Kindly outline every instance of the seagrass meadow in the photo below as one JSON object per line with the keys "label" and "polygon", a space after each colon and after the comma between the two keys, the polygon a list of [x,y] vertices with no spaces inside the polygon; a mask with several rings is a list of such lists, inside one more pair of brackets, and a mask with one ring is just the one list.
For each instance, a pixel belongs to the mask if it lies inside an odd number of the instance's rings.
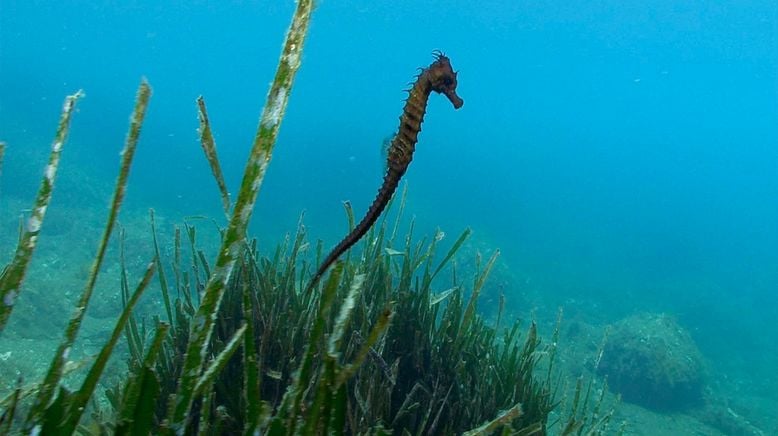
{"label": "seagrass meadow", "polygon": [[[456,260],[471,231],[466,228],[454,242],[445,244],[441,234],[419,237],[401,218],[406,207],[404,190],[393,199],[396,218],[379,220],[360,243],[338,262],[312,293],[302,291],[325,254],[323,244],[310,242],[301,218],[296,231],[264,255],[246,229],[269,163],[298,68],[314,8],[311,1],[299,0],[294,13],[235,202],[230,199],[218,159],[204,98],[197,99],[201,143],[219,189],[228,224],[218,229],[220,248],[212,261],[201,246],[196,227],[189,223],[174,227],[172,246],[162,246],[153,211],[148,218],[150,249],[143,275],[133,278],[126,265],[124,231],[116,228],[135,152],[145,142],[141,132],[148,107],[153,105],[151,86],[144,80],[139,86],[110,207],[100,242],[82,291],[42,380],[18,380],[16,388],[1,400],[0,433],[45,434],[512,434],[612,434],[621,427],[611,422],[613,410],[603,402],[605,388],[580,379],[568,386],[555,366],[557,333],[543,341],[534,322],[522,324],[504,315],[504,300],[495,317],[487,321],[478,311],[477,302],[500,251],[475,259],[473,272],[461,273]],[[0,277],[0,335],[4,331],[19,298],[24,298],[26,278],[46,219],[70,125],[77,122],[76,106],[83,93],[79,91],[65,100],[37,197],[25,221],[20,224],[16,252]],[[120,274],[114,286],[123,304],[112,331],[97,353],[74,371],[69,358],[79,334],[111,241],[118,242]],[[162,312],[150,317],[133,313],[143,294],[158,291]],[[114,377],[104,377],[111,356],[125,360],[127,370]],[[13,156],[11,145],[0,144],[0,162]],[[345,208],[350,230],[357,224],[349,204]]]}

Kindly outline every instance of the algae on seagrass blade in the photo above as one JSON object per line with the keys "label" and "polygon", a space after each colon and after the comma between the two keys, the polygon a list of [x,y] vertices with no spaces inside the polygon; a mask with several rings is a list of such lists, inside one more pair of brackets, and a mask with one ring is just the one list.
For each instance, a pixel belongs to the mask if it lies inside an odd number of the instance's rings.
{"label": "algae on seagrass blade", "polygon": [[[35,249],[39,233],[51,198],[62,149],[68,133],[71,119],[77,100],[84,95],[79,91],[74,94],[66,97],[56,134],[51,149],[49,160],[45,170],[33,209],[12,261],[0,275],[0,335],[2,333],[19,295],[26,271]],[[4,142],[0,147],[0,164],[5,147]]]}
{"label": "algae on seagrass blade", "polygon": [[313,0],[298,0],[297,7],[287,34],[278,68],[268,96],[245,170],[238,197],[213,270],[208,282],[192,326],[183,369],[177,394],[171,404],[169,418],[170,429],[183,432],[194,398],[194,388],[202,370],[215,320],[227,282],[237,261],[245,236],[246,229],[273,150],[280,125],[290,95],[294,77],[301,64],[301,55],[313,8]]}

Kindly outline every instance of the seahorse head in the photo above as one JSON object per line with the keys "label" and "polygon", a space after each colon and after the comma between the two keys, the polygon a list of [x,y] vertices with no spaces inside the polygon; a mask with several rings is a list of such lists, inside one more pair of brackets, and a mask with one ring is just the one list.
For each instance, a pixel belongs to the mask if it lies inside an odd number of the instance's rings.
{"label": "seahorse head", "polygon": [[427,70],[427,75],[432,87],[433,91],[444,94],[451,102],[455,109],[460,108],[463,104],[463,100],[456,94],[457,80],[457,73],[453,69],[448,58],[440,50],[433,53],[436,59]]}

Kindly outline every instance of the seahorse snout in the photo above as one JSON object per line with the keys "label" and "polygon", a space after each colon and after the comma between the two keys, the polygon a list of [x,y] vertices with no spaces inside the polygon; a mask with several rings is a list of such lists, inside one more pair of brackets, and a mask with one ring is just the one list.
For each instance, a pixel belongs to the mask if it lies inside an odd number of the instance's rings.
{"label": "seahorse snout", "polygon": [[464,100],[457,95],[455,90],[451,89],[453,90],[448,90],[443,92],[450,101],[455,109],[458,109],[463,106]]}

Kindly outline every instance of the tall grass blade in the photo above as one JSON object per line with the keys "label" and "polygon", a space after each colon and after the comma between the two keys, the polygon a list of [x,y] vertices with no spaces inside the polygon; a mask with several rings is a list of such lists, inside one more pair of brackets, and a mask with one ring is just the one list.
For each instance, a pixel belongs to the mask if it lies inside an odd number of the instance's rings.
{"label": "tall grass blade", "polygon": [[451,288],[447,290],[439,293],[432,296],[428,305],[433,306],[439,303],[447,298],[454,292],[458,290],[458,288]]}
{"label": "tall grass blade", "polygon": [[223,209],[226,215],[229,216],[230,206],[230,201],[229,194],[219,162],[215,144],[203,96],[199,96],[197,99],[199,124],[199,132],[201,145],[207,159],[221,195]]}
{"label": "tall grass blade", "polygon": [[246,323],[238,329],[225,347],[216,357],[208,368],[200,378],[195,386],[195,395],[202,394],[208,386],[212,384],[215,378],[226,364],[237,349],[241,345],[246,329]]}
{"label": "tall grass blade", "polygon": [[80,298],[75,311],[67,325],[64,338],[58,347],[37,397],[27,417],[25,425],[25,432],[31,432],[35,423],[39,422],[44,412],[52,400],[62,377],[63,368],[84,316],[95,285],[100,268],[102,264],[111,234],[116,222],[122,201],[126,192],[126,186],[132,161],[138,141],[143,121],[151,94],[151,89],[144,79],[140,85],[137,93],[135,106],[130,122],[130,128],[122,154],[120,170],[117,180],[108,219],[89,276],[87,284]]}
{"label": "tall grass blade", "polygon": [[428,287],[431,282],[452,258],[472,232],[470,228],[466,228],[455,242],[451,248],[443,259],[436,268],[429,278],[424,287]]}
{"label": "tall grass blade", "polygon": [[[132,361],[140,363],[142,354],[143,344],[143,340],[139,334],[136,320],[134,316],[131,316],[128,324],[125,328],[125,335],[127,339],[128,347]],[[126,307],[127,303],[130,298],[130,291],[125,259],[125,233],[123,228],[119,228],[119,235],[120,271],[120,287],[122,303],[122,308]]]}
{"label": "tall grass blade", "polygon": [[152,233],[152,237],[155,255],[154,261],[156,264],[164,304],[169,324],[173,325],[173,318],[166,275],[164,269],[162,262],[158,243],[157,239],[157,235],[153,209],[150,209],[150,216]]}
{"label": "tall grass blade", "polygon": [[355,227],[355,217],[353,209],[351,202],[347,201],[344,201],[343,204],[344,209],[347,216],[348,224],[348,232],[352,232]]}
{"label": "tall grass blade", "polygon": [[19,379],[16,387],[10,397],[7,408],[5,409],[0,417],[0,434],[11,434],[11,427],[13,423],[15,414],[22,391],[21,379]]}
{"label": "tall grass blade", "polygon": [[331,412],[328,427],[328,434],[335,435],[342,434],[346,434],[345,430],[348,405],[348,398],[347,385],[343,384],[338,387],[331,400]]}
{"label": "tall grass blade", "polygon": [[[408,189],[407,180],[403,185],[402,192],[400,198],[400,203],[391,235],[388,241],[388,246],[391,247],[396,236],[399,228],[405,207]],[[393,202],[394,196],[392,200]]]}
{"label": "tall grass blade", "polygon": [[[22,282],[36,246],[40,230],[51,198],[62,149],[68,134],[71,119],[77,100],[84,95],[80,90],[74,94],[66,97],[56,133],[52,145],[48,163],[45,170],[32,212],[22,234],[13,259],[11,263],[0,277],[0,335],[3,332],[21,290]],[[0,149],[0,162],[5,148],[4,142]]]}
{"label": "tall grass blade", "polygon": [[499,249],[494,252],[492,256],[487,263],[485,267],[483,272],[478,276],[474,285],[473,293],[479,293],[484,285],[489,274],[494,264],[500,253]]}
{"label": "tall grass blade", "polygon": [[344,383],[350,379],[363,363],[365,359],[374,346],[384,334],[388,328],[394,312],[391,307],[387,307],[381,314],[375,325],[371,330],[367,338],[358,352],[352,363],[345,366],[341,371],[339,375],[339,384]]}
{"label": "tall grass blade", "polygon": [[305,391],[305,384],[309,382],[317,348],[324,333],[326,321],[329,317],[344,267],[343,261],[338,261],[333,268],[320,296],[319,306],[303,356],[302,361],[293,378],[292,384],[288,388],[277,413],[271,424],[270,432],[276,432],[285,429],[284,434],[294,434]]}
{"label": "tall grass blade", "polygon": [[461,328],[458,334],[458,339],[461,339],[468,331],[475,315],[477,300],[480,294],[480,292],[500,252],[498,249],[494,253],[487,263],[482,273],[476,277],[475,283],[469,300],[464,313]]}
{"label": "tall grass blade", "polygon": [[113,331],[109,339],[103,347],[87,375],[79,391],[73,394],[69,404],[67,419],[63,429],[67,435],[73,432],[77,426],[89,400],[92,396],[101,375],[130,317],[132,311],[153,277],[156,265],[153,260],[147,266],[143,277],[125,306],[116,323]]}
{"label": "tall grass blade", "polygon": [[139,376],[131,376],[125,386],[121,403],[121,407],[118,412],[118,418],[115,430],[115,435],[140,434],[150,434],[153,421],[154,405],[159,393],[159,382],[152,369],[171,325],[160,322],[157,327],[152,343],[142,364],[142,369]]}
{"label": "tall grass blade", "polygon": [[463,436],[468,436],[489,435],[494,433],[498,427],[509,424],[513,420],[523,415],[521,404],[516,404],[516,405],[502,413],[493,420],[482,425],[475,429],[463,433]]}
{"label": "tall grass blade", "polygon": [[260,423],[260,416],[262,407],[260,401],[260,386],[261,380],[259,376],[259,366],[257,360],[255,341],[254,324],[253,320],[254,306],[251,294],[252,290],[249,287],[248,272],[243,269],[242,304],[243,318],[246,322],[246,330],[243,347],[244,370],[243,374],[244,380],[243,395],[246,406],[246,422],[244,430],[244,435],[253,435]]}
{"label": "tall grass blade", "polygon": [[361,274],[354,276],[348,295],[341,305],[340,311],[336,319],[333,331],[330,335],[328,343],[328,354],[333,358],[337,358],[343,337],[349,324],[354,306],[363,286],[365,275]]}
{"label": "tall grass blade", "polygon": [[4,141],[0,141],[0,177],[2,174],[2,166],[4,154],[5,152],[6,144]]}
{"label": "tall grass blade", "polygon": [[193,321],[182,373],[177,394],[171,407],[169,421],[172,431],[183,432],[194,398],[194,386],[200,375],[217,314],[227,283],[240,254],[247,226],[273,150],[279,129],[290,94],[295,75],[300,66],[303,44],[309,26],[313,5],[312,0],[298,0],[297,7],[285,41],[283,51],[274,80],[271,86],[246,167],[237,200],[215,264],[196,315]]}

